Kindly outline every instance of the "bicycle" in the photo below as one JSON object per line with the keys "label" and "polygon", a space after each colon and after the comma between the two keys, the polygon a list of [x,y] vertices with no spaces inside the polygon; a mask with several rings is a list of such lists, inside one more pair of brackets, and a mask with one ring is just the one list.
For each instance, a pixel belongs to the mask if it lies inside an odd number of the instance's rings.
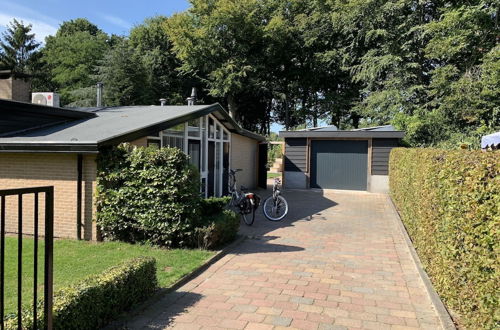
{"label": "bicycle", "polygon": [[273,221],[281,221],[287,215],[288,211],[288,204],[285,198],[281,194],[281,182],[279,178],[275,178],[273,186],[273,190],[272,195],[267,198],[264,202],[263,207],[263,212],[267,219]]}
{"label": "bicycle", "polygon": [[249,192],[245,192],[248,190],[242,185],[239,191],[236,187],[236,173],[242,171],[240,168],[235,170],[229,169],[229,192],[231,199],[229,202],[229,206],[236,207],[246,225],[252,225],[255,219],[255,210],[259,207],[260,203],[260,197],[256,194]]}

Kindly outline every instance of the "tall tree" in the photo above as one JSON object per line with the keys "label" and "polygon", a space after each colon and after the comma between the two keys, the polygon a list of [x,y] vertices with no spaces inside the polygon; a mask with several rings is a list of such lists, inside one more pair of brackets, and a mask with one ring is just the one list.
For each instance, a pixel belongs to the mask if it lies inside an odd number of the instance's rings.
{"label": "tall tree", "polygon": [[225,98],[232,116],[241,121],[243,119],[240,99],[251,94],[260,94],[264,88],[261,77],[267,75],[265,47],[262,25],[266,18],[263,11],[262,2],[257,0],[191,0],[191,8],[186,12],[175,15],[169,19],[166,25],[166,29],[173,46],[174,51],[182,62],[181,70],[185,73],[194,75],[201,79],[207,86],[212,96]]}
{"label": "tall tree", "polygon": [[151,98],[151,90],[148,86],[148,79],[147,70],[143,63],[141,58],[138,53],[134,51],[127,39],[124,39],[112,49],[108,51],[98,68],[98,79],[103,82],[105,87],[104,92],[104,101],[106,106],[146,105]]}
{"label": "tall tree", "polygon": [[50,74],[50,87],[58,90],[61,94],[61,103],[66,104],[76,101],[74,91],[83,88],[90,87],[96,83],[96,68],[99,62],[107,51],[116,40],[116,38],[111,38],[86,19],[79,18],[79,19],[69,21],[62,23],[55,36],[50,36],[46,38],[46,44],[42,51],[42,58],[45,68]]}
{"label": "tall tree", "polygon": [[29,68],[36,56],[36,51],[40,44],[35,39],[35,34],[31,32],[32,28],[31,24],[27,25],[15,19],[8,26],[6,31],[2,33],[3,41],[0,41],[0,68],[10,70],[19,73],[28,73]]}
{"label": "tall tree", "polygon": [[[130,32],[130,45],[139,56],[146,73],[149,91],[149,98],[146,103],[156,104],[160,98],[165,98],[169,104],[183,104],[191,88],[196,86],[201,87],[200,81],[189,75],[183,74],[178,70],[181,64],[175,55],[172,50],[172,44],[164,28],[167,18],[163,16],[158,16],[147,18],[143,23],[134,27]],[[201,88],[199,97],[203,98],[203,92]]]}

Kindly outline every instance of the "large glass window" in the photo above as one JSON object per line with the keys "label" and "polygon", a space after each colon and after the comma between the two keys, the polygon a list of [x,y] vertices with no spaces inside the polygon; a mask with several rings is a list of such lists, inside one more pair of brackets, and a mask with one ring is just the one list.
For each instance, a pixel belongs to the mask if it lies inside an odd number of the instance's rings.
{"label": "large glass window", "polygon": [[230,148],[229,143],[230,134],[218,120],[210,115],[200,118],[191,120],[185,123],[174,126],[160,132],[155,136],[153,135],[148,137],[148,145],[160,147],[173,147],[181,149],[188,154],[190,163],[196,166],[201,171],[201,187],[202,193],[206,196],[220,196],[227,193],[227,185],[229,165],[230,160],[229,153]]}
{"label": "large glass window", "polygon": [[201,159],[202,165],[202,171],[206,171],[206,160],[207,154],[206,145],[207,137],[206,133],[207,133],[206,117],[202,117],[201,120],[201,124],[202,144],[202,151],[203,149],[202,156],[202,161]]}
{"label": "large glass window", "polygon": [[218,123],[216,126],[216,139],[221,139],[221,133],[222,129],[220,125]]}
{"label": "large glass window", "polygon": [[162,139],[162,147],[166,147],[177,148],[181,150],[183,150],[184,144],[184,139],[183,137],[179,137],[167,135],[164,135]]}
{"label": "large glass window", "polygon": [[199,140],[189,140],[188,145],[188,154],[190,157],[190,163],[194,165],[199,169],[200,169],[201,151],[201,144]]}
{"label": "large glass window", "polygon": [[222,194],[221,187],[222,164],[221,163],[221,142],[216,142],[215,149],[215,192],[216,196],[220,196]]}
{"label": "large glass window", "polygon": [[208,132],[208,138],[212,138],[211,139],[215,138],[215,124],[213,119],[211,118],[209,118],[208,125],[209,123]]}
{"label": "large glass window", "polygon": [[184,140],[185,128],[185,124],[183,123],[167,129],[162,132],[162,147],[175,147],[184,150]]}
{"label": "large glass window", "polygon": [[200,119],[198,118],[188,122],[188,136],[191,137],[195,137],[199,138],[200,136]]}
{"label": "large glass window", "polygon": [[163,131],[163,134],[175,135],[182,136],[184,135],[184,132],[185,124],[183,123],[167,129]]}

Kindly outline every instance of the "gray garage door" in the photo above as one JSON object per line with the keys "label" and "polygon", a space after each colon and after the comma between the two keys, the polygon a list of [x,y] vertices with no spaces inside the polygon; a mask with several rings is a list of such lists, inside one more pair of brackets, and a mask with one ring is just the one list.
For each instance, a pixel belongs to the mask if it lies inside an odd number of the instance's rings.
{"label": "gray garage door", "polygon": [[367,190],[367,177],[368,141],[328,140],[319,140],[311,143],[311,188],[335,189],[356,190]]}

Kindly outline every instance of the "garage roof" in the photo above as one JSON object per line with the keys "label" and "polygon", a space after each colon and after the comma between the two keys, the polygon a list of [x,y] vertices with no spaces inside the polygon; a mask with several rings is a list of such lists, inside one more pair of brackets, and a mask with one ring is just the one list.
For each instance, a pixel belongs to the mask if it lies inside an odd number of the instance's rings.
{"label": "garage roof", "polygon": [[345,139],[354,138],[396,138],[400,139],[404,137],[405,133],[402,131],[397,131],[392,125],[386,125],[382,126],[379,126],[355,129],[351,130],[338,130],[336,126],[330,126],[318,127],[294,131],[283,131],[279,132],[279,136],[285,138],[304,138],[308,137],[317,138],[347,138]]}
{"label": "garage roof", "polygon": [[[65,152],[96,152],[99,146],[116,144],[121,142],[130,141],[142,137],[155,134],[159,131],[198,117],[211,113],[219,119],[226,128],[235,133],[261,141],[266,139],[261,136],[243,129],[233,120],[220,104],[211,105],[177,106],[139,106],[92,108],[87,111],[73,110],[58,108],[51,108],[54,112],[63,111],[70,113],[79,113],[81,117],[61,122],[57,122],[47,126],[33,128],[20,132],[19,131],[3,134],[7,136],[0,137],[0,152],[34,152],[38,151]],[[40,106],[34,104],[35,108]]]}

